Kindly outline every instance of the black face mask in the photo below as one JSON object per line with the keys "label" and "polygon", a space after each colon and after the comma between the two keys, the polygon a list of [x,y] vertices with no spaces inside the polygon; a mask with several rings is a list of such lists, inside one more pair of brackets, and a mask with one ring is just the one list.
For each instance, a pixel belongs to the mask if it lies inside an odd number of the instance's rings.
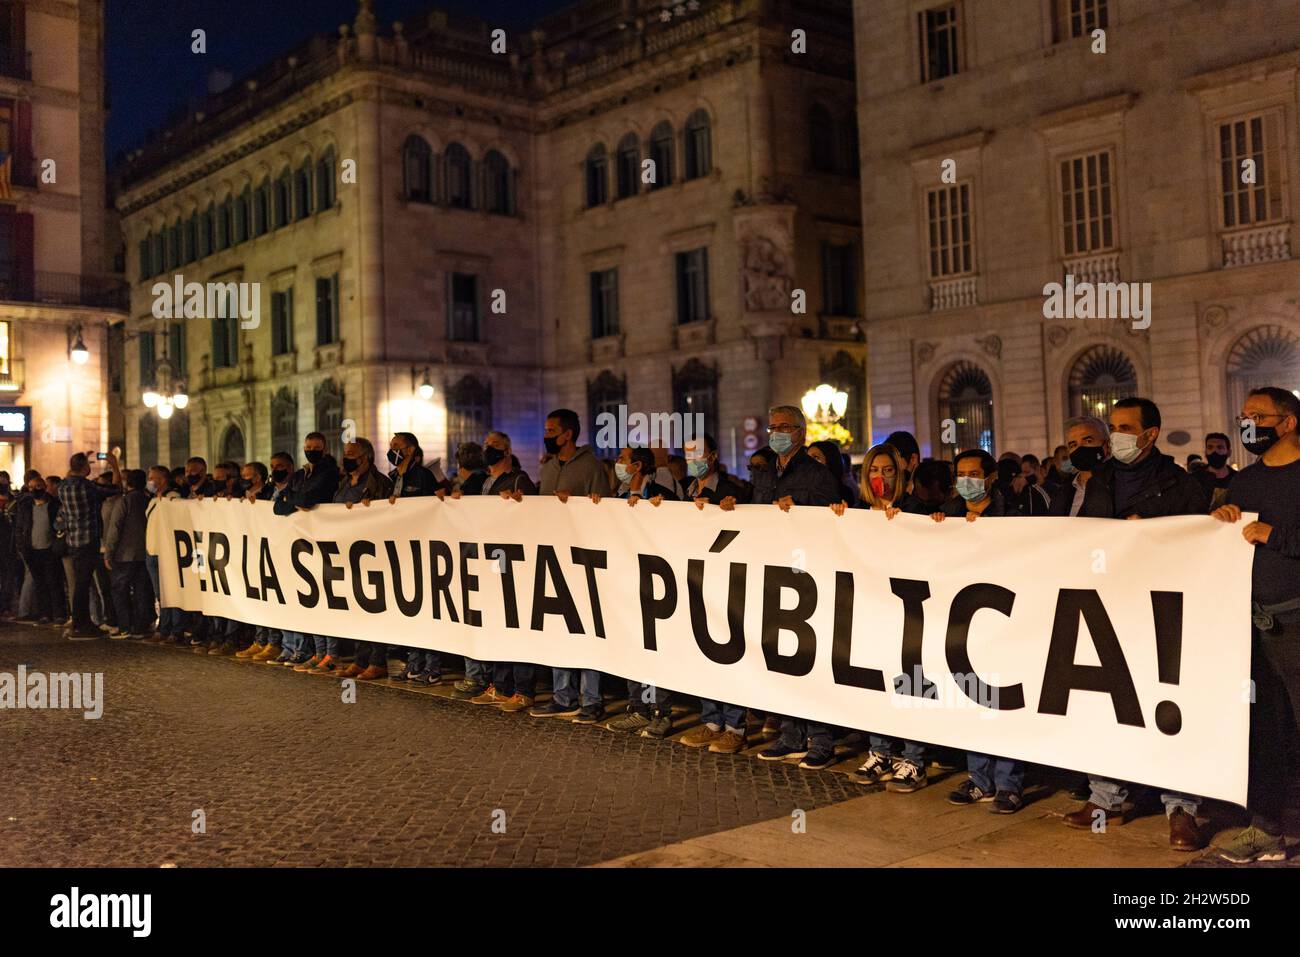
{"label": "black face mask", "polygon": [[403,458],[403,452],[397,451],[399,450],[390,449],[387,454],[387,458],[391,465],[395,466],[399,465]]}
{"label": "black face mask", "polygon": [[201,476],[197,475],[188,475],[186,478],[187,483],[191,486],[197,486],[201,480]]}
{"label": "black face mask", "polygon": [[304,456],[306,461],[314,465],[320,463],[323,459],[325,454],[323,450],[304,450]]}
{"label": "black face mask", "polygon": [[1071,462],[1079,472],[1092,472],[1101,463],[1104,449],[1100,446],[1078,446],[1069,456]]}
{"label": "black face mask", "polygon": [[1228,460],[1228,455],[1225,453],[1209,453],[1206,458],[1210,467],[1216,469],[1222,468]]}
{"label": "black face mask", "polygon": [[505,450],[489,446],[484,449],[484,462],[490,468],[501,462],[506,456]]}
{"label": "black face mask", "polygon": [[554,455],[560,451],[560,445],[557,437],[544,437],[544,443],[547,453]]}
{"label": "black face mask", "polygon": [[1036,485],[1037,481],[1037,475],[1032,473],[1025,476],[1026,483],[1028,486],[1032,486]]}
{"label": "black face mask", "polygon": [[34,498],[38,500],[42,500],[45,498],[46,494],[44,490],[34,490],[32,494]]}
{"label": "black face mask", "polygon": [[350,473],[355,472],[359,467],[359,460],[354,458],[347,458],[345,457],[342,462],[342,467],[345,472]]}
{"label": "black face mask", "polygon": [[1262,455],[1275,445],[1279,438],[1275,427],[1256,426],[1254,431],[1256,440],[1252,442],[1243,442],[1244,447],[1251,453],[1257,456]]}
{"label": "black face mask", "polygon": [[288,470],[282,469],[276,469],[271,472],[271,478],[276,484],[280,484],[284,482],[289,478],[289,474]]}

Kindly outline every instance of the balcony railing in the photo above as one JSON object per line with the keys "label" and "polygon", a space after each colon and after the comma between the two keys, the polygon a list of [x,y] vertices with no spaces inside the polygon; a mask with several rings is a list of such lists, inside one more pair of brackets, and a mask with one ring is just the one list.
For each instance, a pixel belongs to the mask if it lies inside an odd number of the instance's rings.
{"label": "balcony railing", "polygon": [[932,281],[930,285],[931,301],[931,311],[939,311],[969,307],[977,305],[977,276],[968,276],[949,280]]}
{"label": "balcony railing", "polygon": [[1073,276],[1076,284],[1086,282],[1092,284],[1120,282],[1119,267],[1119,252],[1086,255],[1064,259],[1063,274],[1067,276]]}
{"label": "balcony railing", "polygon": [[31,80],[31,72],[32,56],[30,51],[0,48],[0,75],[26,80]]}
{"label": "balcony railing", "polygon": [[7,394],[21,392],[24,384],[24,360],[10,358],[6,360],[0,360],[0,394]]}
{"label": "balcony railing", "polygon": [[1291,259],[1290,236],[1290,222],[1221,233],[1223,263],[1224,267],[1242,266]]}
{"label": "balcony railing", "polygon": [[124,281],[111,277],[45,272],[35,272],[31,278],[20,276],[0,276],[0,301],[85,306],[126,311],[129,303],[128,287]]}

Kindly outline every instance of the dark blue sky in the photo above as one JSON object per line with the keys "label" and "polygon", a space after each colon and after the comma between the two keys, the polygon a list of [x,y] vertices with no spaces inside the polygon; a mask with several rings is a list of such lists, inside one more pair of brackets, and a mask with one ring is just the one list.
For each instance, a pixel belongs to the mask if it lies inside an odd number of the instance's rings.
{"label": "dark blue sky", "polygon": [[[336,33],[338,24],[355,20],[357,0],[106,0],[106,69],[111,108],[108,125],[106,155],[111,167],[118,152],[141,144],[149,130],[160,126],[172,111],[204,93],[209,72],[218,69],[229,71],[238,79],[316,33]],[[574,0],[376,0],[375,12],[386,33],[391,23],[434,8],[473,14],[506,27],[520,25],[572,4]],[[198,28],[206,30],[207,54],[197,56],[191,52],[191,33]]]}

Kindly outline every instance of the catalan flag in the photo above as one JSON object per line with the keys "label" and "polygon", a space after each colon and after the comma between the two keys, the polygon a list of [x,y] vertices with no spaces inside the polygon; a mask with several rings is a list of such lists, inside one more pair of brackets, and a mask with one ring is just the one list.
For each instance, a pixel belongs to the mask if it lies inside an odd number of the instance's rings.
{"label": "catalan flag", "polygon": [[13,200],[11,177],[12,165],[12,153],[7,151],[0,151],[0,200]]}

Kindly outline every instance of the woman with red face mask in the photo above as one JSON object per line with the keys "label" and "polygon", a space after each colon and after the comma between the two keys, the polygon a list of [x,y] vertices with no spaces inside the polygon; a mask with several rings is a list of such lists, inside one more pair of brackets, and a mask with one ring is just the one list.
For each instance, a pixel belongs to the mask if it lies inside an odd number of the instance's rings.
{"label": "woman with red face mask", "polygon": [[[866,785],[884,784],[887,790],[910,794],[928,784],[924,745],[910,741],[898,741],[870,733],[868,751],[865,762],[851,776],[854,781]],[[863,459],[861,491],[861,507],[883,510],[891,521],[900,511],[923,515],[928,510],[922,502],[906,491],[905,461],[897,449],[887,443],[871,447]],[[843,516],[844,504],[832,504],[830,509]]]}

